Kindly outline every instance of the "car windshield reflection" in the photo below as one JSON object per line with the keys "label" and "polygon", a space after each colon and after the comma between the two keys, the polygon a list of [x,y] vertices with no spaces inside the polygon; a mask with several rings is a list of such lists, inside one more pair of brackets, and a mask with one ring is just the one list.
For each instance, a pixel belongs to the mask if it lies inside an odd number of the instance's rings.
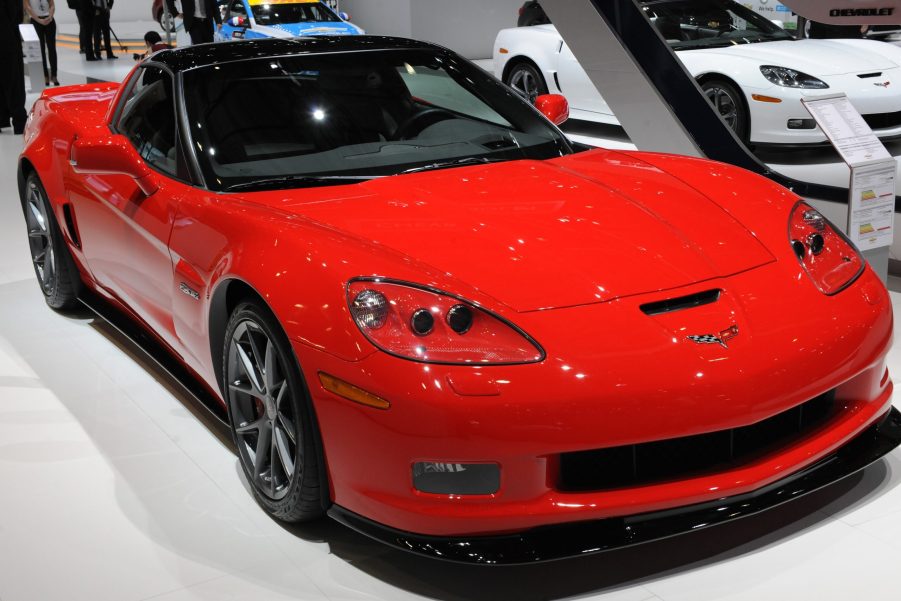
{"label": "car windshield reflection", "polygon": [[251,189],[253,180],[280,180],[284,188],[323,184],[307,176],[344,176],[331,181],[336,184],[357,182],[359,177],[395,175],[430,165],[464,165],[476,160],[546,159],[572,152],[564,136],[526,102],[473,65],[452,55],[428,50],[397,50],[257,59],[192,70],[185,74],[185,96],[195,150],[210,187],[220,190]]}

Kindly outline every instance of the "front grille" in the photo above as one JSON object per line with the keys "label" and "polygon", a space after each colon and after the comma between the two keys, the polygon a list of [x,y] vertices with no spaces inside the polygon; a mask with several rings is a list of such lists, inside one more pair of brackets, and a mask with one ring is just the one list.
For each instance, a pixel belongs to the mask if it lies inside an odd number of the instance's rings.
{"label": "front grille", "polygon": [[817,397],[794,408],[749,426],[687,437],[595,450],[565,453],[560,456],[560,472],[558,490],[572,492],[594,491],[651,484],[732,469],[803,438],[834,415],[837,409],[833,391]]}
{"label": "front grille", "polygon": [[864,119],[870,127],[870,128],[875,130],[893,128],[901,126],[901,111],[896,112],[863,115]]}

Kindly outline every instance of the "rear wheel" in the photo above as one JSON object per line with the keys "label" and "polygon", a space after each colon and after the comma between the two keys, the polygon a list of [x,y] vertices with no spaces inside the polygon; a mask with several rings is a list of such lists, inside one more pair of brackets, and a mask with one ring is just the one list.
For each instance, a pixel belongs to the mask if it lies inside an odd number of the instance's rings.
{"label": "rear wheel", "polygon": [[48,305],[56,310],[70,309],[76,305],[81,286],[80,276],[53,213],[46,193],[36,173],[31,173],[27,178],[25,192],[26,196],[24,205],[30,252],[36,276]]}
{"label": "rear wheel", "polygon": [[161,28],[165,32],[175,32],[176,30],[175,18],[171,14],[164,10],[158,14],[157,20]]}
{"label": "rear wheel", "polygon": [[750,121],[741,92],[733,85],[726,81],[718,79],[711,79],[702,83],[701,87],[708,99],[729,127],[744,142],[749,141]]}
{"label": "rear wheel", "polygon": [[529,62],[523,61],[519,61],[510,69],[504,82],[533,104],[538,96],[544,94],[548,94],[548,88],[543,76],[535,65]]}
{"label": "rear wheel", "polygon": [[314,519],[322,515],[321,490],[321,471],[318,462],[316,427],[311,404],[287,337],[269,310],[254,301],[239,305],[231,317],[226,331],[223,374],[231,427],[241,465],[259,503],[270,515],[282,521],[295,522]]}

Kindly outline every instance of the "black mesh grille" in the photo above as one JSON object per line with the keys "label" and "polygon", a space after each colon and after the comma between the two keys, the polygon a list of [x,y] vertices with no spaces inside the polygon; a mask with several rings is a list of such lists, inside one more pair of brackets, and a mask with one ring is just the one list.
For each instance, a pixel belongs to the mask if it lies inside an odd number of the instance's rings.
{"label": "black mesh grille", "polygon": [[837,409],[833,391],[789,410],[750,426],[688,437],[603,449],[562,454],[560,458],[560,478],[558,489],[562,491],[592,491],[650,484],[734,468],[800,439],[834,415]]}
{"label": "black mesh grille", "polygon": [[896,112],[863,115],[864,120],[867,122],[871,129],[877,130],[897,127],[901,125],[901,111]]}

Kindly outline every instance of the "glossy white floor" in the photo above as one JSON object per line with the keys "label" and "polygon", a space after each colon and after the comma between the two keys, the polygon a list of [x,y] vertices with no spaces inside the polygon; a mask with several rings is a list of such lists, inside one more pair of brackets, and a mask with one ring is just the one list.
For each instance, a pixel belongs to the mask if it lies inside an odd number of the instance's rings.
{"label": "glossy white floor", "polygon": [[[0,137],[0,364],[0,601],[50,601],[354,599],[587,599],[689,601],[729,599],[897,600],[900,596],[895,576],[901,561],[901,451],[863,472],[818,494],[742,522],[620,552],[546,565],[512,568],[473,568],[448,565],[389,550],[329,521],[288,529],[266,518],[251,499],[225,432],[165,377],[106,326],[88,314],[63,316],[46,308],[33,277],[15,183],[15,161],[22,141],[5,130]],[[84,79],[83,64],[72,53],[63,53],[64,84]],[[893,373],[901,375],[901,355],[896,349],[891,358]]]}

